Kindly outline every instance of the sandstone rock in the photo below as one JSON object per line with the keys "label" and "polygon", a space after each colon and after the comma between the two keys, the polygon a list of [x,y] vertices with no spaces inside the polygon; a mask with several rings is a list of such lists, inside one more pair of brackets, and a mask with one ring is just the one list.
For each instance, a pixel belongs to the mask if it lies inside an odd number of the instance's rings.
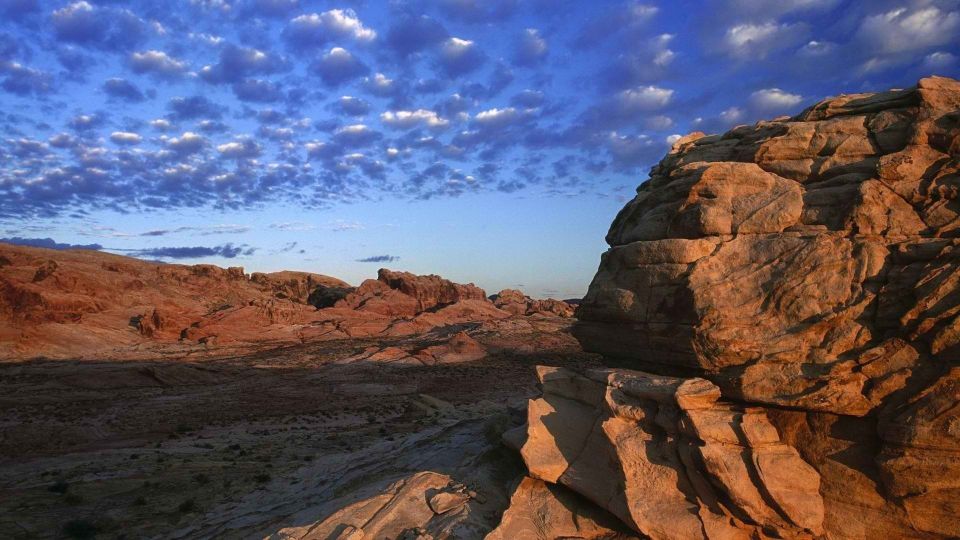
{"label": "sandstone rock", "polygon": [[812,537],[823,533],[824,505],[819,493],[820,476],[792,447],[784,443],[761,409],[741,407],[720,399],[719,389],[704,379],[679,379],[626,370],[595,370],[582,375],[560,368],[537,368],[544,396],[529,403],[527,437],[520,451],[532,477],[566,486],[611,512],[639,533],[655,539],[744,538],[768,534],[791,538]]}
{"label": "sandstone rock", "polygon": [[531,403],[526,439],[512,435],[533,475],[571,488],[608,508],[637,531],[656,537],[825,535],[832,538],[936,538],[960,536],[960,487],[955,462],[960,453],[960,375],[955,366],[960,349],[960,202],[960,115],[960,82],[932,76],[911,89],[828,98],[794,117],[738,127],[723,135],[694,134],[678,141],[615,219],[606,238],[610,245],[578,311],[574,333],[586,350],[602,353],[615,364],[678,377],[629,374],[626,370],[581,374],[542,372],[544,396]]}
{"label": "sandstone rock", "polygon": [[574,307],[563,301],[551,299],[541,300],[535,300],[525,295],[521,291],[513,289],[504,289],[492,297],[493,302],[496,307],[515,315],[526,315],[541,314],[564,317],[573,317]]}
{"label": "sandstone rock", "polygon": [[398,272],[380,268],[377,279],[391,289],[396,290],[416,300],[416,312],[420,312],[466,300],[486,300],[486,292],[472,284],[461,285],[444,279],[436,275],[418,276],[405,272]]}
{"label": "sandstone rock", "polygon": [[486,540],[549,540],[564,539],[603,540],[626,540],[636,538],[616,519],[588,501],[559,485],[552,485],[530,477],[524,477],[515,490],[511,498],[509,507],[504,514],[498,527],[486,535]]}
{"label": "sandstone rock", "polygon": [[[949,356],[960,335],[954,327],[960,301],[955,281],[957,241],[949,238],[960,219],[956,185],[960,166],[950,150],[960,131],[955,111],[960,100],[960,83],[946,78],[923,79],[916,88],[873,95],[845,96],[824,101],[793,118],[742,126],[722,136],[693,137],[675,145],[616,218],[607,237],[610,247],[579,309],[580,322],[575,331],[587,349],[675,373],[705,374],[731,397],[761,403],[852,415],[868,415],[906,385],[916,392],[937,375],[923,366]],[[903,341],[918,354],[895,364],[874,363],[866,369],[872,351],[899,342]]]}
{"label": "sandstone rock", "polygon": [[435,514],[443,514],[460,507],[470,500],[469,494],[453,491],[442,491],[435,494],[429,498],[429,505]]}

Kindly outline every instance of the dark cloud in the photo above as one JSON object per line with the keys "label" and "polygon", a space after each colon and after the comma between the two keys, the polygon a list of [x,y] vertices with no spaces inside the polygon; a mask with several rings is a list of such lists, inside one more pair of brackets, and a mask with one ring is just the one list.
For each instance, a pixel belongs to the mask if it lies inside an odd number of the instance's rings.
{"label": "dark cloud", "polygon": [[358,259],[355,262],[373,263],[390,262],[395,262],[401,258],[397,256],[387,255],[379,255]]}
{"label": "dark cloud", "polygon": [[21,65],[17,62],[0,60],[0,76],[4,77],[0,85],[6,91],[23,96],[47,94],[53,90],[54,79],[49,73]]}
{"label": "dark cloud", "polygon": [[249,256],[254,254],[258,249],[241,244],[236,246],[231,243],[209,247],[196,246],[192,247],[161,247],[130,250],[131,254],[137,257],[144,258],[194,259],[214,257],[233,258],[240,256]]}
{"label": "dark cloud", "polygon": [[0,5],[0,13],[13,20],[18,20],[37,13],[41,10],[38,0],[4,0]]}
{"label": "dark cloud", "polygon": [[224,108],[214,103],[205,97],[200,95],[196,95],[189,97],[175,97],[170,100],[168,104],[168,108],[171,112],[168,116],[172,119],[178,120],[205,119],[217,119],[221,118],[224,112]]}
{"label": "dark cloud", "polygon": [[186,72],[187,68],[186,63],[176,58],[169,55],[165,51],[151,50],[132,53],[129,60],[131,69],[136,73],[141,74],[147,74],[164,79],[173,79],[181,76]]}
{"label": "dark cloud", "polygon": [[439,61],[440,66],[449,77],[456,77],[464,75],[477,69],[485,62],[486,56],[474,41],[454,37],[450,37],[443,43],[440,50]]}
{"label": "dark cloud", "polygon": [[405,56],[422,51],[441,42],[447,38],[449,34],[442,24],[427,15],[416,15],[408,14],[400,17],[389,29],[387,35],[387,43],[398,55]]}
{"label": "dark cloud", "polygon": [[336,86],[365,75],[369,72],[369,68],[351,53],[345,49],[338,47],[334,47],[313,63],[310,67],[311,71],[320,77],[327,85]]}
{"label": "dark cloud", "polygon": [[547,57],[548,47],[546,40],[541,35],[538,29],[531,28],[527,28],[522,33],[516,45],[514,55],[514,64],[521,66],[532,66],[540,63]]}
{"label": "dark cloud", "polygon": [[106,81],[102,87],[105,93],[112,97],[130,102],[141,102],[146,99],[143,93],[133,84],[125,79],[117,78],[113,78]]}
{"label": "dark cloud", "polygon": [[253,14],[268,17],[283,17],[296,10],[299,6],[299,0],[251,0],[249,8]]}
{"label": "dark cloud", "polygon": [[258,49],[238,46],[230,44],[223,47],[220,53],[218,62],[212,65],[204,66],[199,73],[200,77],[206,81],[214,84],[225,83],[236,83],[252,77],[272,74],[287,70],[286,61],[266,51]]}
{"label": "dark cloud", "polygon": [[283,100],[284,95],[280,86],[276,83],[266,80],[252,79],[249,79],[232,84],[232,89],[236,97],[242,101],[248,102],[271,103]]}
{"label": "dark cloud", "polygon": [[370,104],[361,98],[349,96],[342,96],[338,101],[339,108],[345,113],[352,116],[363,116],[369,113],[371,108]]}
{"label": "dark cloud", "polygon": [[55,34],[58,40],[109,50],[128,50],[136,46],[145,39],[146,25],[141,19],[126,9],[107,7],[99,7],[85,1],[80,0],[52,12],[51,18]]}
{"label": "dark cloud", "polygon": [[8,238],[0,238],[0,243],[4,243],[16,245],[60,250],[75,249],[102,250],[103,246],[99,244],[89,244],[83,245],[77,244],[59,243],[50,238],[35,238],[12,237]]}

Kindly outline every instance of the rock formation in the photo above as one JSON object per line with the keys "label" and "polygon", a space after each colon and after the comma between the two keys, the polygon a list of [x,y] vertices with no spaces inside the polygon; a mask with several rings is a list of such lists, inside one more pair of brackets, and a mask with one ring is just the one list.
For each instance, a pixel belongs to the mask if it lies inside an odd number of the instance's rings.
{"label": "rock formation", "polygon": [[572,317],[574,313],[574,307],[563,301],[553,299],[535,300],[525,295],[521,291],[513,289],[504,289],[491,298],[495,306],[516,315],[524,315],[545,314],[551,316]]}
{"label": "rock formation", "polygon": [[679,140],[612,223],[598,272],[580,306],[574,332],[586,350],[605,354],[609,365],[631,368],[579,373],[542,369],[544,396],[531,402],[521,452],[532,476],[570,488],[612,512],[635,531],[656,538],[824,537],[837,538],[932,538],[960,536],[960,260],[960,82],[934,76],[909,89],[829,98],[793,117],[738,127],[723,135],[691,134]]}

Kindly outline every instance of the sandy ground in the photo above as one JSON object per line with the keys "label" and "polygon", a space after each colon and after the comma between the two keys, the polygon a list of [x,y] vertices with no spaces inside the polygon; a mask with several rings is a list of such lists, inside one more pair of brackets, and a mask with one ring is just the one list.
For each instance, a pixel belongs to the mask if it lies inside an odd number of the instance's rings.
{"label": "sandy ground", "polygon": [[0,365],[0,538],[151,538],[264,538],[284,528],[306,525],[410,472],[430,470],[447,474],[479,491],[484,500],[481,521],[493,528],[507,503],[510,480],[522,472],[515,456],[500,445],[499,434],[522,421],[525,400],[536,393],[535,364],[582,366],[596,364],[596,358],[573,350],[546,354],[495,353],[477,361],[436,366],[417,366],[350,360],[375,347],[405,346],[417,338],[343,340],[301,345],[244,356],[203,360],[121,361],[41,361]]}

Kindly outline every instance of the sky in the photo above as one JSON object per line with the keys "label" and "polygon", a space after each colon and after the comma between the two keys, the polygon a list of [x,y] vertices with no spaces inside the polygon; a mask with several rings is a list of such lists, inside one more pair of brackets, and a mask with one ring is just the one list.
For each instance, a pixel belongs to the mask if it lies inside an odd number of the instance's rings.
{"label": "sky", "polygon": [[717,132],[761,119],[796,113],[826,96],[907,87],[928,74],[960,77],[960,0],[835,0],[573,1],[539,0],[325,1],[291,0],[80,1],[0,0],[0,240],[62,248],[81,246],[158,261],[242,266],[250,271],[303,270],[336,276],[356,284],[385,267],[476,283],[491,292],[517,286],[534,297],[582,297],[606,248],[603,238],[612,219],[675,139],[692,131]]}

